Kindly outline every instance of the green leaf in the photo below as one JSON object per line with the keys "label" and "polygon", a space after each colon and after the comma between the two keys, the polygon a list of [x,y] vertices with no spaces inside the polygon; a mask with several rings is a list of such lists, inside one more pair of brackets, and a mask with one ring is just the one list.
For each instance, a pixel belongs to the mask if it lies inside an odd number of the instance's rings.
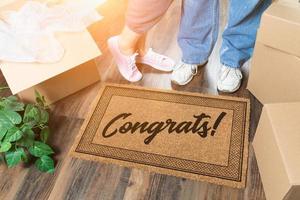
{"label": "green leaf", "polygon": [[31,128],[32,127],[25,126],[22,128],[23,136],[17,143],[20,147],[21,146],[29,148],[33,146],[34,141],[35,137],[35,134]]}
{"label": "green leaf", "polygon": [[44,109],[40,109],[40,122],[38,123],[43,124],[47,124],[49,120],[49,116],[48,112]]}
{"label": "green leaf", "polygon": [[5,159],[7,164],[9,168],[13,167],[19,164],[22,160],[22,155],[24,154],[24,150],[21,148],[19,148],[14,151],[9,151],[5,153]]}
{"label": "green leaf", "polygon": [[40,138],[42,142],[46,143],[48,139],[50,132],[50,130],[48,126],[47,126],[43,128],[40,133]]}
{"label": "green leaf", "polygon": [[36,101],[38,105],[39,105],[44,108],[46,104],[46,102],[45,97],[40,94],[36,89],[35,91]]}
{"label": "green leaf", "polygon": [[23,122],[29,124],[33,126],[38,125],[43,125],[48,123],[49,119],[49,114],[43,107],[37,106],[30,104],[29,103],[26,107],[24,115]]}
{"label": "green leaf", "polygon": [[0,143],[5,136],[7,132],[7,128],[3,127],[0,126]]}
{"label": "green leaf", "polygon": [[4,142],[13,142],[17,141],[22,138],[23,132],[16,127],[12,127],[14,128],[9,129],[4,139]]}
{"label": "green leaf", "polygon": [[24,150],[22,148],[21,158],[23,162],[28,163],[29,159],[28,156]]}
{"label": "green leaf", "polygon": [[39,124],[40,118],[40,110],[35,106],[31,104],[28,104],[25,109],[23,120],[23,122],[32,125],[30,126],[34,126],[38,124]]}
{"label": "green leaf", "polygon": [[43,172],[50,173],[54,173],[54,163],[53,159],[48,156],[42,156],[42,157],[37,160],[36,159],[35,165],[37,168],[38,169]]}
{"label": "green leaf", "polygon": [[3,98],[1,99],[0,103],[0,107],[6,109],[6,110],[17,111],[17,112],[25,110],[24,109],[24,103],[18,101],[18,98],[15,96],[9,96],[11,97]]}
{"label": "green leaf", "polygon": [[0,127],[7,127],[8,129],[12,127],[14,126],[12,125],[16,125],[21,123],[22,122],[22,118],[19,113],[18,113],[14,111],[3,109],[5,110],[0,110],[0,125],[1,123]]}
{"label": "green leaf", "polygon": [[51,147],[44,143],[37,141],[35,141],[33,146],[29,148],[29,150],[30,154],[36,157],[41,157],[45,155],[49,155],[54,153],[54,152]]}
{"label": "green leaf", "polygon": [[12,146],[10,142],[3,142],[2,144],[1,142],[0,153],[1,153],[9,151]]}
{"label": "green leaf", "polygon": [[8,130],[15,128],[15,125],[20,124],[22,120],[21,116],[16,112],[7,110],[0,110],[0,142],[5,136],[5,139],[8,133]]}
{"label": "green leaf", "polygon": [[0,165],[4,160],[3,154],[0,154]]}

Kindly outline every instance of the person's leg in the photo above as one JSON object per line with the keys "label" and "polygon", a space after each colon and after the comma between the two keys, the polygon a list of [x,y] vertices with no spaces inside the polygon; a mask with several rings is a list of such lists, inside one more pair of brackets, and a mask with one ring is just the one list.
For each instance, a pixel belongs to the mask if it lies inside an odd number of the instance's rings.
{"label": "person's leg", "polygon": [[249,0],[245,1],[235,0],[230,0],[229,10],[229,14],[228,23],[222,35],[223,40],[221,49],[220,54],[221,63],[226,66],[234,68],[240,68],[252,55],[256,39],[257,30],[259,26],[261,17],[266,8],[271,4],[271,0]]}
{"label": "person's leg", "polygon": [[180,29],[178,37],[178,43],[182,51],[182,62],[189,64],[202,64],[206,62],[211,53],[213,49],[218,36],[219,22],[219,0],[183,0],[182,11],[182,16],[180,25]]}
{"label": "person's leg", "polygon": [[266,8],[271,4],[271,0],[250,0],[242,2],[239,0],[230,0],[229,11],[229,16],[228,23],[222,36],[223,40],[222,45],[220,52],[220,59],[222,66],[219,76],[217,85],[220,91],[229,92],[234,92],[239,89],[242,79],[242,74],[239,68],[252,56],[253,51],[256,39],[257,30],[259,26],[261,17]]}
{"label": "person's leg", "polygon": [[165,13],[171,4],[173,0],[129,0],[127,9],[125,22],[125,26],[119,36],[120,47],[124,53],[132,54],[139,50],[138,47],[142,45],[145,41],[146,33],[157,23],[158,23],[161,18]]}
{"label": "person's leg", "polygon": [[126,55],[132,55],[137,52],[138,48],[138,43],[142,37],[143,34],[137,33],[133,31],[127,26],[125,26],[119,36],[119,46],[122,53]]}
{"label": "person's leg", "polygon": [[146,44],[147,34],[143,34],[140,38],[138,42],[137,43],[137,47],[139,55],[140,56],[145,56],[148,50],[146,46]]}
{"label": "person's leg", "polygon": [[[130,34],[132,39],[128,41],[132,46],[135,45],[135,51],[138,55],[135,62],[146,64],[155,68],[162,71],[172,71],[175,64],[173,60],[163,55],[154,52],[151,48],[149,49],[146,48],[146,41],[147,31],[151,29],[155,24],[157,24],[168,9],[173,1],[174,0],[130,0],[128,10],[126,18],[126,24],[129,30],[133,31],[135,34],[132,33]],[[123,31],[121,35],[120,43],[128,43],[127,37],[129,34]],[[138,40],[136,40],[137,37],[133,37],[131,36],[137,34],[138,34]],[[143,11],[140,11],[139,7],[143,7]],[[132,53],[132,48],[128,48]]]}
{"label": "person's leg", "polygon": [[182,62],[177,65],[172,75],[172,81],[180,85],[184,85],[190,82],[194,76],[197,72],[198,65],[203,65],[207,62],[216,42],[218,36],[219,22],[219,0],[183,0],[182,9],[182,16],[180,25],[180,29],[178,37],[178,42],[180,47],[182,51]]}
{"label": "person's leg", "polygon": [[[112,37],[108,40],[108,44],[111,52],[117,64],[119,70],[123,77],[129,81],[133,82],[138,81],[142,78],[142,75],[136,66],[136,62],[154,65],[153,67],[158,68],[163,68],[160,70],[170,71],[164,69],[169,68],[173,68],[174,62],[170,59],[164,56],[151,51],[146,52],[145,48],[145,39],[147,31],[151,29],[161,18],[165,12],[166,12],[173,0],[129,0],[128,5],[126,16],[126,23],[120,35]],[[138,56],[138,52],[142,54],[141,56]]]}

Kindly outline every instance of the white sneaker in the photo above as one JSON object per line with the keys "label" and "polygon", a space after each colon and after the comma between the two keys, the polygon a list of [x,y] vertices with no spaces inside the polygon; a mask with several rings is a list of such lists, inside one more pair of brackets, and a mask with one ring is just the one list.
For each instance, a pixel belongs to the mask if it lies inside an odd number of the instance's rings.
{"label": "white sneaker", "polygon": [[108,46],[116,63],[120,73],[125,79],[131,82],[136,82],[142,79],[142,75],[140,71],[138,69],[136,65],[136,60],[137,54],[134,54],[130,56],[124,55],[120,50],[118,42],[118,36],[115,36],[108,39]]}
{"label": "white sneaker", "polygon": [[161,54],[154,52],[151,47],[147,52],[145,56],[137,56],[136,62],[146,64],[158,70],[162,71],[169,72],[173,71],[175,63],[172,59],[168,57]]}
{"label": "white sneaker", "polygon": [[219,91],[231,93],[235,92],[240,88],[243,76],[241,70],[238,68],[233,68],[222,65],[218,76],[217,87]]}
{"label": "white sneaker", "polygon": [[172,73],[172,77],[171,78],[172,82],[173,82],[179,85],[185,85],[189,83],[197,73],[198,69],[198,65],[192,64],[188,64],[181,62],[175,66],[175,67]]}

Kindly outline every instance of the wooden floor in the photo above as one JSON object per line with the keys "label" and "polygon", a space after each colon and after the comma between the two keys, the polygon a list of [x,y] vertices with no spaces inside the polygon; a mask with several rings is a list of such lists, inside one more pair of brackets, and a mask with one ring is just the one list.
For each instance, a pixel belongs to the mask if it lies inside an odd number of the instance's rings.
{"label": "wooden floor", "polygon": [[[98,83],[57,103],[52,107],[51,116],[51,124],[52,134],[50,142],[56,150],[56,171],[54,175],[41,174],[33,167],[20,166],[12,169],[7,169],[4,165],[0,165],[0,200],[10,199],[27,200],[41,200],[45,199],[60,200],[64,199],[79,200],[91,199],[108,200],[115,199],[138,200],[146,199],[161,200],[201,200],[208,199],[217,200],[222,199],[235,200],[247,199],[251,200],[258,199],[265,199],[258,169],[252,146],[250,144],[250,151],[247,184],[246,189],[241,190],[200,182],[126,168],[114,165],[110,165],[69,158],[67,154],[78,132],[93,99],[102,83]],[[118,34],[123,24],[126,2],[122,0],[110,0],[98,10],[106,17],[101,22],[90,29],[103,53],[96,61],[102,78],[102,82],[108,82],[128,84],[119,74],[111,57],[107,50],[106,40],[109,36]],[[162,73],[145,66],[140,66],[144,76],[142,81],[135,84],[148,87],[217,94],[215,82],[216,73],[219,67],[219,57],[218,51],[220,44],[220,39],[207,66],[201,70],[198,76],[188,85],[184,87],[175,86],[170,83],[170,74]],[[175,0],[169,11],[159,24],[149,34],[148,44],[158,51],[180,60],[180,51],[176,43],[176,37],[180,15],[181,1]],[[245,80],[241,90],[233,95],[251,98],[252,105],[250,139],[252,141],[261,110],[261,104],[248,93],[245,87],[247,81]],[[222,31],[226,21],[227,1],[222,1],[222,10],[220,22]],[[248,73],[248,63],[243,69],[246,77]],[[1,83],[5,82],[1,74]]]}

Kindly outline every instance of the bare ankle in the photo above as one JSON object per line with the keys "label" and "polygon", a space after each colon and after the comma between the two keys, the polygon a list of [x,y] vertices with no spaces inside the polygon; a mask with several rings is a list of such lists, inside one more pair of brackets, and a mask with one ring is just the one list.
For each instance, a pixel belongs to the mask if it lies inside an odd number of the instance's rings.
{"label": "bare ankle", "polygon": [[134,54],[136,52],[135,48],[131,47],[125,42],[119,41],[119,48],[122,54],[127,55],[129,56]]}
{"label": "bare ankle", "polygon": [[143,57],[144,56],[147,54],[148,50],[144,49],[138,49],[138,54]]}

